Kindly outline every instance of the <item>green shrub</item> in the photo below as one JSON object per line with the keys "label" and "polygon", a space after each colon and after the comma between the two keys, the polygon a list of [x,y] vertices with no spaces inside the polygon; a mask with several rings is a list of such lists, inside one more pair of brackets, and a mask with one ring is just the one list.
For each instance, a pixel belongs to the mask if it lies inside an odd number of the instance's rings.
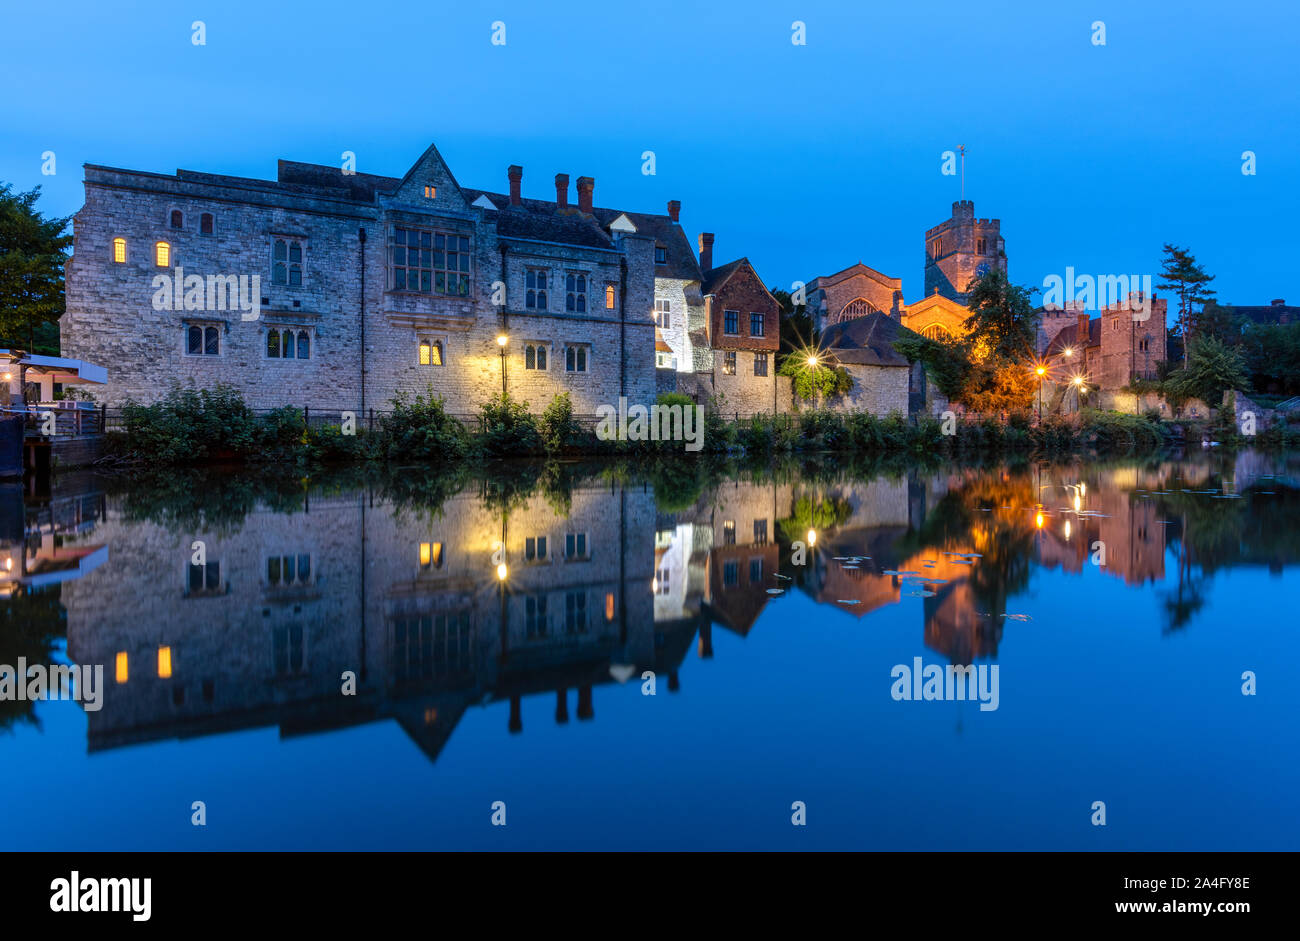
{"label": "green shrub", "polygon": [[548,454],[564,453],[577,449],[582,443],[583,429],[573,414],[572,402],[568,391],[556,395],[542,414],[538,427],[543,447]]}
{"label": "green shrub", "polygon": [[461,423],[446,413],[443,400],[430,391],[428,395],[418,395],[410,401],[401,393],[392,400],[392,412],[380,417],[378,450],[390,460],[448,461],[463,458],[473,450],[469,434]]}
{"label": "green shrub", "polygon": [[544,445],[537,421],[528,411],[527,403],[514,400],[507,393],[492,398],[481,407],[480,414],[480,434],[477,443],[485,455],[496,457],[526,456],[543,453]]}

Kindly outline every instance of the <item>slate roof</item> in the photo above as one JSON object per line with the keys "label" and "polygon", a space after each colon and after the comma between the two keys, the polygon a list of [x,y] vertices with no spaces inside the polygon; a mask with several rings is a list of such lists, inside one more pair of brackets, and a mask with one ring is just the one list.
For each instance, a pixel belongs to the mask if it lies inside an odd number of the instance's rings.
{"label": "slate roof", "polygon": [[666,264],[655,266],[655,277],[677,279],[685,281],[702,280],[701,270],[684,230],[667,215],[648,214],[595,207],[593,212],[600,225],[606,227],[621,215],[626,215],[636,228],[638,234],[651,236],[666,249]]}
{"label": "slate roof", "polygon": [[[1066,347],[1073,347],[1077,349],[1079,345],[1079,336],[1077,321],[1064,327],[1049,341],[1045,355],[1050,356],[1059,354]],[[1099,346],[1101,333],[1101,318],[1093,318],[1089,320],[1088,341],[1087,346]]]}
{"label": "slate roof", "polygon": [[909,367],[909,361],[893,347],[894,341],[904,336],[920,336],[882,312],[873,313],[838,323],[826,329],[822,334],[821,347],[831,353],[840,364]]}

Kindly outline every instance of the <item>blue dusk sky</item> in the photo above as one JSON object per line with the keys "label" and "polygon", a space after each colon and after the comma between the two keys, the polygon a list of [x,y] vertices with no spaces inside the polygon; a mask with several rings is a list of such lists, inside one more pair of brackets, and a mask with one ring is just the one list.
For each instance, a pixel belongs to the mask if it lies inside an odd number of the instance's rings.
{"label": "blue dusk sky", "polygon": [[[961,184],[940,172],[942,152],[967,146],[966,189],[978,216],[1000,218],[1013,280],[1040,288],[1048,274],[1155,274],[1164,241],[1189,246],[1213,274],[1221,301],[1259,305],[1279,296],[1300,304],[1300,136],[1296,52],[1300,7],[1286,0],[1239,3],[1062,2],[875,4],[813,0],[639,3],[496,0],[491,4],[389,2],[81,2],[5,4],[0,29],[0,179],[22,190],[43,185],[45,213],[72,214],[83,204],[82,163],[169,172],[179,168],[273,179],[277,158],[332,164],[353,150],[359,171],[398,176],[434,141],[463,186],[505,190],[507,164],[524,166],[524,195],[554,199],[554,173],[594,176],[597,205],[660,213],[676,197],[688,236],[714,231],[718,262],[746,254],[771,286],[831,273],[859,260],[902,281],[909,303],[922,296],[923,231],[947,218]],[[1257,175],[1242,175],[1243,151],[1255,152]],[[206,46],[190,42],[195,19],[206,24]],[[790,42],[795,20],[806,23],[806,46]],[[654,151],[657,174],[642,175],[642,154]],[[505,45],[491,44],[493,22],[505,22]],[[56,174],[41,175],[45,151],[55,152]],[[1092,23],[1104,21],[1106,45],[1094,46]]]}

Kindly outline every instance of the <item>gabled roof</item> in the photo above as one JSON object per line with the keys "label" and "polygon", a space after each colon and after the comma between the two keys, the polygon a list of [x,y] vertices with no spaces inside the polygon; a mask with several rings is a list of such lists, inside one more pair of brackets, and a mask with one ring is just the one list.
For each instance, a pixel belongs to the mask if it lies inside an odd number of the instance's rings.
{"label": "gabled roof", "polygon": [[[1058,355],[1067,347],[1079,348],[1079,332],[1077,322],[1066,325],[1057,332],[1048,344],[1045,352],[1047,356]],[[1099,346],[1101,341],[1101,318],[1091,318],[1088,324],[1088,335],[1087,346]]]}
{"label": "gabled roof", "polygon": [[890,277],[860,262],[838,272],[825,276],[819,276],[808,283],[807,290],[811,292],[821,288],[825,288],[857,275],[864,275],[878,282],[895,289],[901,290],[901,279]]}
{"label": "gabled roof", "polygon": [[649,214],[596,207],[593,212],[600,225],[606,229],[621,217],[625,217],[636,229],[638,235],[651,237],[666,250],[666,264],[655,266],[655,276],[686,281],[702,280],[701,271],[693,250],[681,226],[666,215]]}
{"label": "gabled roof", "polygon": [[909,367],[909,361],[893,347],[893,342],[903,336],[920,336],[882,312],[873,313],[833,325],[822,332],[821,347],[829,352],[841,364]]}
{"label": "gabled roof", "polygon": [[746,256],[742,258],[729,262],[703,273],[702,286],[702,291],[705,295],[714,293],[738,270],[745,266],[749,266],[752,273],[753,269]]}

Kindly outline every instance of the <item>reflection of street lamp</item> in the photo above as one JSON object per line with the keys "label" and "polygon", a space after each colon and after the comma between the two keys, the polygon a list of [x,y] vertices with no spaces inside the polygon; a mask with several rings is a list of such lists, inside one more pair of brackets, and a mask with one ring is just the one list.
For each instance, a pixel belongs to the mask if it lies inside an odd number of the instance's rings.
{"label": "reflection of street lamp", "polygon": [[817,534],[815,529],[810,529],[807,534],[807,541],[809,546],[811,547],[816,545]]}
{"label": "reflection of street lamp", "polygon": [[504,399],[507,395],[506,384],[506,348],[508,341],[506,333],[498,334],[497,343],[500,349],[501,363],[502,390]]}

